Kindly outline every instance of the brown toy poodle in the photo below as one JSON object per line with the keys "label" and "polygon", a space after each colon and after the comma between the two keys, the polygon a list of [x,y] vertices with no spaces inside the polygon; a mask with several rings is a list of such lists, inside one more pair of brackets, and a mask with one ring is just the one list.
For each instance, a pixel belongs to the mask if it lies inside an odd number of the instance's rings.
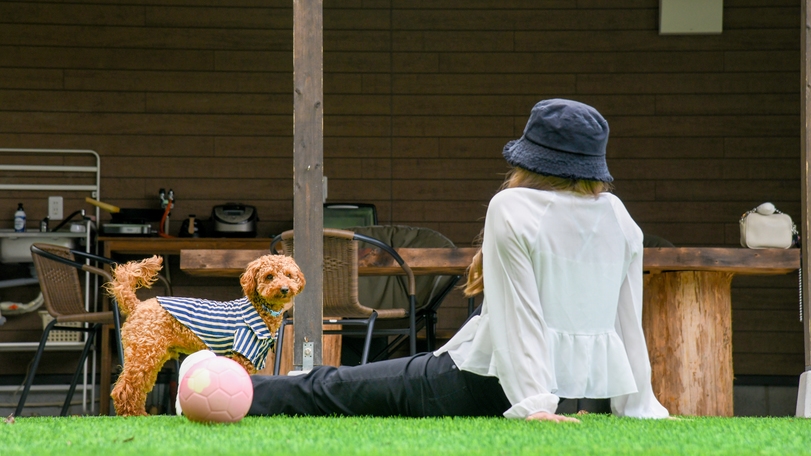
{"label": "brown toy poodle", "polygon": [[207,350],[230,357],[239,363],[251,374],[264,367],[265,361],[272,346],[284,312],[292,305],[292,298],[305,287],[305,279],[298,266],[291,257],[280,255],[266,255],[255,260],[249,264],[239,280],[246,296],[238,300],[223,302],[194,298],[160,297],[139,301],[135,289],[152,286],[162,265],[162,258],[157,256],[140,261],[118,265],[113,272],[114,280],[106,285],[108,293],[114,297],[126,319],[121,329],[124,358],[123,370],[111,394],[117,414],[123,416],[146,415],[145,407],[146,397],[153,387],[158,374],[165,362],[181,355]]}

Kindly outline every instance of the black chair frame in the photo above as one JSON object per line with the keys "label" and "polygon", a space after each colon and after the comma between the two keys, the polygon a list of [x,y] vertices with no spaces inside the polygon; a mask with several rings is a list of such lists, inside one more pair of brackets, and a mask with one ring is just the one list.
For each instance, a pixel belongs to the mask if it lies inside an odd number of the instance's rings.
{"label": "black chair frame", "polygon": [[[428,304],[415,312],[414,331],[419,332],[424,326],[426,333],[426,351],[432,351],[436,349],[436,334],[437,310],[445,298],[453,289],[461,278],[461,276],[453,276],[453,279],[436,295],[432,298]],[[408,339],[409,335],[404,333],[398,329],[379,329],[375,331],[375,335],[385,336],[394,335],[398,336],[385,347],[371,357],[372,362],[388,358],[393,353],[397,351]],[[350,333],[343,333],[346,335],[354,335]]]}
{"label": "black chair frame", "polygon": [[[332,319],[324,319],[322,323],[326,325],[359,326],[365,326],[365,331],[360,331],[343,329],[337,330],[324,330],[322,334],[351,335],[360,335],[365,337],[362,355],[360,364],[367,364],[369,357],[369,352],[373,334],[387,335],[392,334],[398,334],[403,338],[408,337],[410,343],[409,348],[412,355],[416,353],[416,297],[413,289],[409,291],[409,307],[408,311],[409,329],[395,329],[375,332],[374,327],[377,316],[377,311],[373,311],[367,319],[358,318]],[[354,233],[353,240],[364,242],[379,248],[391,255],[401,267],[409,268],[403,259],[391,246],[377,239],[367,236]],[[284,330],[286,326],[294,323],[286,314],[279,329],[275,346],[276,354],[274,364],[274,375],[278,375],[280,370],[281,356],[284,338]],[[277,246],[281,240],[281,235],[277,235],[272,241],[270,247],[271,253],[277,253]]]}

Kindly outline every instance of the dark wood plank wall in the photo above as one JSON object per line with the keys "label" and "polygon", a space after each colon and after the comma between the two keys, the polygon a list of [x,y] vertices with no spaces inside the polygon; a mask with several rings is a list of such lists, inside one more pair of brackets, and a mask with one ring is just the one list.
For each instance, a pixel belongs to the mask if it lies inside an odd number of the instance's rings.
{"label": "dark wood plank wall", "polygon": [[[505,141],[519,137],[532,104],[547,97],[572,97],[595,106],[610,122],[609,166],[616,179],[616,192],[645,231],[663,236],[680,246],[737,246],[739,215],[766,200],[798,219],[800,212],[800,4],[787,0],[726,0],[724,7],[724,32],[714,36],[658,36],[658,0],[424,0],[325,0],[324,11],[325,168],[330,201],[362,201],[377,204],[381,222],[425,226],[439,230],[460,245],[469,245],[481,228],[486,203],[496,190],[507,167],[499,154]],[[158,188],[173,188],[177,198],[172,230],[189,214],[207,217],[213,205],[235,200],[258,207],[261,237],[292,228],[292,9],[290,0],[125,0],[109,2],[37,0],[0,3],[0,147],[94,149],[102,156],[102,200],[124,207],[157,207]],[[797,319],[796,276],[735,278],[733,323],[736,374],[797,375],[803,370],[801,325]],[[9,228],[17,201],[25,201],[31,230],[45,214],[47,194],[0,194],[0,228]],[[173,268],[178,293],[225,298],[239,292],[231,281],[195,282]],[[466,317],[466,303],[457,292],[443,309],[438,322],[447,335]],[[80,197],[66,196],[65,213],[87,206]]]}

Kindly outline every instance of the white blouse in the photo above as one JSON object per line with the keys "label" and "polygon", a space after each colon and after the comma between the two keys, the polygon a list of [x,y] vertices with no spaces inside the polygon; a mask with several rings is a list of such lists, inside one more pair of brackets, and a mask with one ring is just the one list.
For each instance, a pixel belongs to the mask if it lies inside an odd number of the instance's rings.
{"label": "white blouse", "polygon": [[482,249],[483,258],[484,300],[481,315],[470,320],[436,355],[447,351],[460,369],[481,375],[497,377],[512,407],[503,414],[509,418],[524,418],[536,412],[555,412],[560,398],[611,398],[612,412],[617,415],[644,418],[664,418],[669,414],[654,396],[651,385],[651,369],[641,323],[643,234],[618,198],[608,192],[595,197],[523,188],[501,190],[490,202],[486,217]]}

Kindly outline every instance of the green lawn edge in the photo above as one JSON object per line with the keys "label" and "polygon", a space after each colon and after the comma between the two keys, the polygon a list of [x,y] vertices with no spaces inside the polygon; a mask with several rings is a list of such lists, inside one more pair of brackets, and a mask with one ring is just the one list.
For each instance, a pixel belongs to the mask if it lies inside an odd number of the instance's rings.
{"label": "green lawn edge", "polygon": [[0,455],[144,455],[237,454],[241,455],[298,454],[352,455],[357,454],[541,454],[691,455],[730,454],[786,455],[811,454],[811,420],[791,417],[763,418],[682,417],[668,420],[642,420],[598,414],[581,416],[579,424],[520,421],[500,418],[450,418],[292,417],[248,417],[235,424],[199,424],[174,416],[124,417],[41,417],[19,418],[12,423],[0,424]]}

